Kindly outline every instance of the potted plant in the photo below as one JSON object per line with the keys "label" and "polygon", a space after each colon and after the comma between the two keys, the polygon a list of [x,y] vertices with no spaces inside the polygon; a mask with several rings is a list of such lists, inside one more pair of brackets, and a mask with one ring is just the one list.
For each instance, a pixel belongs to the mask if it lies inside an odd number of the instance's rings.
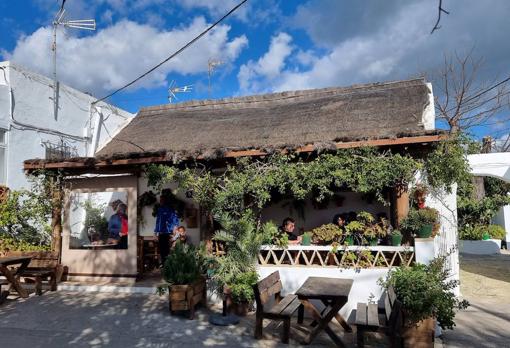
{"label": "potted plant", "polygon": [[464,253],[484,255],[495,254],[500,253],[501,243],[501,239],[505,238],[506,232],[504,228],[498,225],[485,225],[481,224],[471,225],[467,224],[459,229],[459,238],[460,240],[459,245],[460,251]]}
{"label": "potted plant", "polygon": [[342,231],[339,226],[334,224],[330,223],[329,224],[325,224],[312,230],[311,232],[313,236],[313,242],[316,244],[326,245],[339,240],[342,235]]}
{"label": "potted plant", "polygon": [[394,288],[397,299],[403,304],[403,330],[402,335],[405,347],[433,347],[433,332],[436,320],[442,329],[453,329],[456,309],[465,309],[469,304],[466,300],[460,301],[451,290],[459,285],[459,280],[451,280],[449,271],[444,267],[446,256],[433,259],[429,265],[417,264],[399,267],[390,272],[385,279],[380,279],[378,283],[388,290],[389,285]]}
{"label": "potted plant", "polygon": [[379,238],[384,238],[387,234],[386,229],[384,225],[380,223],[376,223],[373,215],[367,212],[362,211],[357,214],[357,220],[364,225],[362,232],[367,244],[371,246],[377,246]]}
{"label": "potted plant", "polygon": [[304,234],[303,232],[302,238],[301,245],[305,246],[309,246],[311,245],[312,233],[313,232],[305,232]]}
{"label": "potted plant", "polygon": [[205,279],[201,274],[201,267],[199,261],[199,255],[194,247],[186,244],[182,244],[178,242],[166,260],[162,271],[162,275],[166,284],[158,286],[158,294],[163,295],[168,289],[169,297],[169,309],[172,314],[176,311],[185,310],[189,311],[189,318],[193,320],[195,307],[198,303],[203,302],[205,305],[206,291]]}
{"label": "potted plant", "polygon": [[422,209],[411,209],[409,212],[407,217],[403,220],[401,224],[403,229],[415,235],[419,238],[426,238],[431,237],[433,231],[434,225],[438,226],[439,220],[439,214],[437,210],[429,207],[426,207]]}
{"label": "potted plant", "polygon": [[360,242],[358,241],[361,239],[360,237],[365,229],[365,225],[362,222],[358,221],[351,221],[346,225],[345,229],[346,237],[344,240],[344,244],[350,245],[354,245],[354,241]]}
{"label": "potted plant", "polygon": [[231,311],[235,314],[241,316],[246,316],[250,310],[253,306],[254,297],[253,286],[257,283],[258,279],[258,275],[254,270],[249,272],[243,273],[233,278],[233,280],[227,286],[229,290],[226,291],[230,293],[232,304]]}
{"label": "potted plant", "polygon": [[391,245],[394,246],[400,246],[402,241],[402,234],[399,229],[395,229],[390,233],[391,241]]}

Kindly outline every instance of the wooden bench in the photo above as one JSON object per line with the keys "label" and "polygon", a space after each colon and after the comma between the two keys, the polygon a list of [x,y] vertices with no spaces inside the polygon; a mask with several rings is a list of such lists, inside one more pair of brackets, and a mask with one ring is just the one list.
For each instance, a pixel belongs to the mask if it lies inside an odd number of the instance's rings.
{"label": "wooden bench", "polygon": [[401,329],[403,324],[402,319],[402,305],[400,301],[396,299],[395,290],[391,287],[386,291],[383,310],[381,314],[376,303],[358,303],[357,307],[355,323],[357,327],[357,347],[364,347],[364,333],[369,331],[374,332],[378,331],[383,332],[389,337],[390,345],[392,347],[401,347]]}
{"label": "wooden bench", "polygon": [[[282,298],[281,293],[282,287],[279,272],[275,270],[272,274],[258,282],[254,287],[254,291],[256,303],[256,320],[254,337],[258,339],[262,338],[263,319],[279,320],[283,322],[282,343],[289,343],[290,325],[292,315],[299,309],[298,316],[298,323],[303,323],[304,308],[300,301],[296,295],[288,295]],[[270,307],[269,301],[274,297],[274,304]]]}
{"label": "wooden bench", "polygon": [[35,291],[37,295],[42,295],[42,289],[43,281],[48,281],[51,291],[57,291],[57,282],[61,279],[63,272],[63,267],[59,263],[58,256],[56,253],[45,251],[21,252],[15,251],[6,253],[9,256],[29,256],[32,258],[27,268],[18,275],[21,277],[27,279],[33,280],[35,284]]}

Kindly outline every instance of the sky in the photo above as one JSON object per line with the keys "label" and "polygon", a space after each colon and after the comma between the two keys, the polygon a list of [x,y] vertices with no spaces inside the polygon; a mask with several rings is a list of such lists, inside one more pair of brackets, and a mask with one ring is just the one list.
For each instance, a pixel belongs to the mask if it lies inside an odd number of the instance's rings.
{"label": "sky", "polygon": [[[168,87],[192,85],[192,92],[177,94],[178,102],[194,99],[220,98],[292,90],[338,86],[405,79],[426,76],[431,79],[441,69],[445,55],[471,53],[475,59],[483,59],[484,63],[477,76],[478,81],[494,81],[510,76],[509,54],[510,0],[443,0],[443,7],[451,13],[442,17],[440,29],[430,34],[437,18],[437,0],[300,0],[250,0],[235,13],[188,49],[133,86],[109,99],[111,103],[134,113],[144,106],[168,103]],[[98,29],[94,32],[61,28],[58,32],[58,79],[66,84],[100,98],[131,81],[167,57],[236,5],[239,0],[66,0],[66,19],[96,19]],[[50,77],[52,73],[52,20],[62,0],[0,0],[0,60],[9,60]],[[503,135],[510,127],[507,123],[475,129],[475,135],[481,136],[487,133]],[[213,72],[209,93],[208,60],[223,61]]]}

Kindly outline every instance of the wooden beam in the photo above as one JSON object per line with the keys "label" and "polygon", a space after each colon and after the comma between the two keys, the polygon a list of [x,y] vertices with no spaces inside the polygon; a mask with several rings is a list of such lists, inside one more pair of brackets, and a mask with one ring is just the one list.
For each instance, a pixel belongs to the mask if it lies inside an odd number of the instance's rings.
{"label": "wooden beam", "polygon": [[[110,159],[104,160],[84,159],[81,161],[69,161],[45,163],[43,162],[28,162],[24,164],[24,169],[29,171],[40,169],[55,169],[100,168],[116,166],[139,165],[153,163],[163,163],[172,162],[164,154],[157,156],[123,159]],[[367,140],[347,142],[339,142],[334,146],[338,149],[342,149],[369,146],[391,146],[413,144],[437,142],[445,139],[449,136],[441,134],[442,135],[432,135],[386,139]],[[224,158],[231,158],[265,156],[269,155],[269,153],[261,150],[235,150],[224,153]],[[298,148],[292,152],[301,153],[307,153],[316,151],[314,145],[310,144]],[[201,155],[196,158],[198,160],[207,160],[205,156]],[[287,150],[283,150],[279,152],[284,154],[290,152]]]}

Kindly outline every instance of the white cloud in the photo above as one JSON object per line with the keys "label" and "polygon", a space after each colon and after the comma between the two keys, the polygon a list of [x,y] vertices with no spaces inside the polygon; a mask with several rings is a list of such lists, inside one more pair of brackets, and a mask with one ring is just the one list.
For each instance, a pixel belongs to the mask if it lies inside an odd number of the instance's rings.
{"label": "white cloud", "polygon": [[477,57],[484,57],[488,68],[479,74],[481,79],[494,78],[498,73],[506,76],[509,72],[507,61],[510,47],[504,44],[510,25],[507,16],[510,10],[510,2],[491,0],[485,1],[448,2],[449,16],[442,16],[441,29],[430,36],[430,31],[437,17],[437,4],[425,1],[395,1],[386,9],[380,2],[370,1],[350,5],[332,0],[314,0],[299,8],[295,17],[290,21],[293,25],[304,29],[313,41],[313,51],[306,50],[311,46],[302,46],[287,60],[278,77],[266,77],[260,69],[241,68],[238,77],[241,93],[252,93],[348,85],[356,83],[404,79],[435,71],[442,65],[443,54],[457,51],[461,54],[475,47],[473,54]]}
{"label": "white cloud", "polygon": [[261,83],[262,81],[270,83],[281,74],[282,70],[285,66],[285,62],[293,50],[291,43],[292,39],[291,36],[283,32],[273,37],[272,37],[268,52],[256,61],[257,62],[251,60],[240,67],[238,77],[241,89],[246,92],[254,90],[263,90],[264,88]]}
{"label": "white cloud", "polygon": [[[149,25],[143,25],[127,20],[120,21],[90,36],[77,37],[58,34],[58,72],[60,80],[76,88],[98,94],[115,89],[127,83],[164,59],[206,28],[208,24],[203,17],[197,17],[189,25],[165,31]],[[181,54],[138,83],[134,88],[160,86],[165,84],[168,73],[193,74],[207,71],[207,61],[209,57],[220,56],[228,62],[234,61],[249,41],[244,35],[229,39],[230,26],[220,25]],[[47,75],[51,75],[51,28],[44,27],[29,35],[19,39],[13,51],[3,55],[8,59]]]}

